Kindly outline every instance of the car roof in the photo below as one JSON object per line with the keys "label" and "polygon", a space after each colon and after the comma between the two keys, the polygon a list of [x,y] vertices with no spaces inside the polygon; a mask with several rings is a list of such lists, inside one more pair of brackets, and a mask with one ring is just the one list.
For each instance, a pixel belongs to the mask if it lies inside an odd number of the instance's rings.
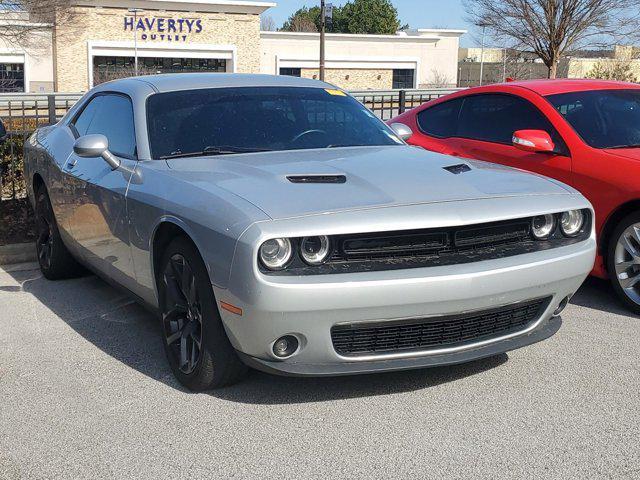
{"label": "car roof", "polygon": [[330,84],[316,80],[290,76],[282,76],[259,74],[213,73],[176,73],[172,74],[165,74],[142,76],[112,81],[101,85],[107,85],[111,88],[117,88],[133,82],[142,82],[149,85],[158,92],[164,92],[210,88],[241,87],[301,87],[324,88],[336,88]]}
{"label": "car roof", "polygon": [[534,80],[529,80],[515,81],[491,85],[492,87],[507,86],[513,86],[526,88],[542,96],[552,95],[562,93],[596,90],[615,89],[640,89],[640,85],[633,83],[616,81],[585,79],[538,79]]}

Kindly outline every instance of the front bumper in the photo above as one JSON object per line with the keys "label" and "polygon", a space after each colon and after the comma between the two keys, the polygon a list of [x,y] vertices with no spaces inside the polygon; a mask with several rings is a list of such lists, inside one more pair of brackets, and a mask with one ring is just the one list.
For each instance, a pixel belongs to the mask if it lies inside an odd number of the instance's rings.
{"label": "front bumper", "polygon": [[[540,341],[554,334],[560,326],[560,320],[551,316],[562,300],[577,290],[592,268],[595,255],[595,240],[593,236],[583,242],[555,249],[505,258],[461,265],[390,271],[303,277],[267,276],[255,269],[249,282],[246,275],[231,278],[229,289],[215,289],[216,299],[242,307],[242,316],[220,310],[230,341],[247,364],[269,371],[292,375],[334,375],[414,368],[459,363],[504,352]],[[332,326],[346,322],[376,322],[409,318],[450,315],[483,310],[542,297],[551,297],[549,304],[535,321],[522,330],[488,340],[435,350],[404,351],[356,356],[342,356],[334,349],[330,333]],[[298,353],[284,361],[276,358],[271,349],[274,340],[286,334],[294,334],[302,343]]]}
{"label": "front bumper", "polygon": [[[257,267],[257,246],[268,238],[369,231],[372,225],[392,231],[481,223],[538,214],[580,208],[591,208],[581,195],[536,196],[534,208],[530,198],[489,199],[466,202],[463,209],[457,202],[368,210],[264,222],[251,226],[238,241],[230,276],[226,285],[213,287],[217,300],[241,307],[242,316],[219,309],[230,341],[247,364],[270,371],[293,375],[333,375],[382,371],[459,363],[504,352],[539,341],[554,334],[562,322],[551,316],[562,300],[576,291],[592,269],[596,251],[595,232],[584,241],[561,247],[508,257],[455,265],[397,270],[301,276],[264,275]],[[475,342],[471,341],[454,347],[343,356],[333,346],[331,330],[334,325],[349,323],[385,322],[406,319],[458,315],[542,298],[551,298],[537,318],[518,331]],[[271,352],[275,339],[291,333],[301,341],[297,354],[281,361]]]}
{"label": "front bumper", "polygon": [[253,368],[274,374],[290,376],[335,376],[406,370],[463,363],[488,357],[523,347],[543,340],[552,336],[560,329],[562,322],[560,317],[552,317],[530,333],[517,336],[510,339],[452,353],[446,353],[416,357],[374,360],[363,362],[346,362],[323,364],[304,364],[260,359],[238,352],[244,363]]}

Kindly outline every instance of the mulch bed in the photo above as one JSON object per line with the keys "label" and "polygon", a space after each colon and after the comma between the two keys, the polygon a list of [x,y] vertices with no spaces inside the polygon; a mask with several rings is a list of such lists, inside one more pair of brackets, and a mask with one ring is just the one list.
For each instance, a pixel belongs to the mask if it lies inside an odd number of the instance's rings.
{"label": "mulch bed", "polygon": [[4,200],[0,201],[0,245],[30,242],[36,239],[33,211],[29,202],[26,198],[11,200]]}

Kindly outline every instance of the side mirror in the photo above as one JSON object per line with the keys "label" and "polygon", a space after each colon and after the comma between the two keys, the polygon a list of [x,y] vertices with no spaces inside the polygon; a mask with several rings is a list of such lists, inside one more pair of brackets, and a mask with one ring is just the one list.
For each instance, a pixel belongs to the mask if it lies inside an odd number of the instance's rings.
{"label": "side mirror", "polygon": [[400,123],[392,123],[390,126],[393,131],[395,132],[398,137],[405,141],[407,141],[413,134],[412,129],[408,126],[404,124]]}
{"label": "side mirror", "polygon": [[513,133],[512,142],[513,146],[523,151],[537,153],[555,153],[555,146],[550,136],[546,131],[540,130],[519,130]]}
{"label": "side mirror", "polygon": [[108,149],[108,140],[104,135],[98,134],[89,134],[91,135],[80,136],[75,142],[73,148],[76,155],[85,158],[93,158],[100,157],[114,170],[120,166],[120,160],[113,155]]}
{"label": "side mirror", "polygon": [[4,124],[1,119],[0,122],[0,144],[5,142],[7,138],[8,135]]}

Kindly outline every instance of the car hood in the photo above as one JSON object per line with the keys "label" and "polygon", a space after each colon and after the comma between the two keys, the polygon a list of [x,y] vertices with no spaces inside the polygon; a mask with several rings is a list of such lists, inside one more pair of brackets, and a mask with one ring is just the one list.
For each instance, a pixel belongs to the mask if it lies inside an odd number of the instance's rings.
{"label": "car hood", "polygon": [[[274,219],[368,208],[528,195],[570,194],[575,192],[560,183],[543,177],[499,165],[447,156],[408,146],[385,146],[286,151],[172,159],[167,162],[174,175],[198,188],[222,188],[252,203]],[[347,179],[342,183],[292,183],[287,177],[301,175],[342,175]],[[460,170],[444,168],[457,165],[467,165]]]}

